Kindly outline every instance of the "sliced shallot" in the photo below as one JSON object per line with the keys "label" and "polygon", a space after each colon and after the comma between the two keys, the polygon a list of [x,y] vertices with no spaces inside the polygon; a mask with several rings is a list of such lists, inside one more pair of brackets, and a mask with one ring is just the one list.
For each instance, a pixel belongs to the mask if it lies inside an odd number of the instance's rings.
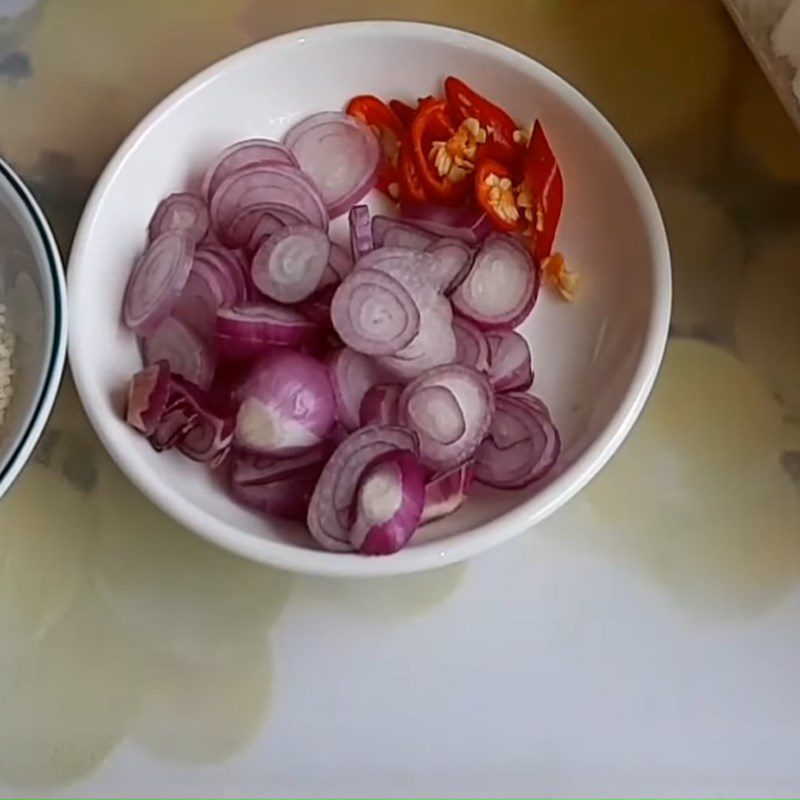
{"label": "sliced shallot", "polygon": [[487,437],[478,449],[475,459],[475,477],[482,483],[499,489],[517,489],[522,488],[545,476],[556,463],[560,450],[559,435],[548,414],[544,413],[527,399],[528,395],[511,393],[498,395],[496,399],[496,410]]}
{"label": "sliced shallot", "polygon": [[392,217],[377,215],[372,218],[372,236],[375,247],[400,247],[417,250],[423,250],[437,241],[438,237],[415,226]]}
{"label": "sliced shallot", "polygon": [[212,286],[215,295],[220,296],[220,305],[228,306],[246,299],[247,286],[234,257],[231,253],[220,246],[201,247],[196,250],[192,270],[192,275],[199,275]]}
{"label": "sliced shallot", "polygon": [[240,247],[249,252],[257,250],[265,238],[279,231],[282,227],[290,225],[310,224],[308,218],[297,209],[278,203],[262,203],[255,206],[250,206],[236,216],[226,231],[226,236],[230,247]]}
{"label": "sliced shallot", "polygon": [[186,324],[205,341],[210,340],[213,335],[217,312],[224,302],[221,292],[214,276],[210,276],[201,270],[193,269],[185,286],[173,310],[171,315]]}
{"label": "sliced shallot", "polygon": [[366,468],[378,457],[397,450],[407,450],[416,455],[418,451],[418,438],[414,433],[404,428],[389,426],[367,426],[351,434],[341,443],[325,466],[315,488],[309,507],[307,521],[311,535],[324,549],[345,552],[353,550],[349,534],[352,522],[352,506],[357,487]]}
{"label": "sliced shallot", "polygon": [[242,483],[235,465],[231,475],[231,491],[236,500],[260,512],[270,514],[285,519],[304,521],[307,513],[308,505],[316,484],[317,475],[314,473],[285,475],[272,481],[261,483]]}
{"label": "sliced shallot", "polygon": [[425,499],[425,472],[414,454],[406,450],[395,450],[377,458],[367,466],[362,475],[354,498],[353,523],[350,532],[350,543],[353,548],[366,555],[387,555],[396,552],[406,545],[419,525]]}
{"label": "sliced shallot", "polygon": [[331,304],[334,295],[338,287],[338,282],[319,288],[312,296],[298,304],[295,308],[322,329],[328,329],[332,326],[330,315]]}
{"label": "sliced shallot", "polygon": [[489,347],[486,337],[483,332],[470,322],[457,316],[453,320],[453,330],[456,341],[456,362],[471,367],[480,372],[488,372],[489,366]]}
{"label": "sliced shallot", "polygon": [[202,198],[193,194],[184,192],[171,194],[159,204],[149,224],[149,236],[151,241],[166,232],[175,232],[184,233],[195,245],[203,240],[209,229],[209,217],[206,205]]}
{"label": "sliced shallot", "polygon": [[451,390],[445,386],[433,384],[420,386],[405,400],[403,421],[413,425],[415,430],[429,433],[436,440],[437,446],[449,446],[461,440],[466,432],[466,418],[458,400]]}
{"label": "sliced shallot", "polygon": [[446,298],[433,294],[432,303],[422,311],[420,331],[411,343],[394,355],[382,356],[377,359],[382,369],[395,378],[406,381],[417,377],[435,367],[453,363],[456,359],[457,348],[456,339],[452,325],[452,310]]}
{"label": "sliced shallot", "polygon": [[354,265],[354,261],[352,256],[348,249],[335,242],[331,242],[331,247],[329,259],[329,265],[341,282],[352,270]]}
{"label": "sliced shallot", "polygon": [[[265,238],[282,229],[287,224],[269,209],[270,204],[263,203],[255,206],[251,206],[246,208],[234,217],[225,233],[226,243],[232,247],[250,247],[252,243],[255,250]],[[304,222],[303,216],[298,213],[294,222]]]}
{"label": "sliced shallot", "polygon": [[275,303],[265,301],[245,303],[218,311],[216,323],[215,342],[220,354],[236,358],[252,356],[262,352],[271,345],[296,346],[315,341],[319,326],[295,309],[285,307]]}
{"label": "sliced shallot", "polygon": [[369,253],[357,262],[356,272],[366,269],[378,270],[389,275],[404,286],[422,312],[433,306],[440,306],[444,302],[450,310],[449,301],[442,297],[435,265],[435,257],[429,253],[398,246],[384,246]]}
{"label": "sliced shallot", "polygon": [[436,366],[453,363],[456,353],[456,343],[452,328],[452,308],[448,299],[442,296],[437,287],[433,265],[433,256],[424,252],[417,252],[401,247],[384,247],[370,253],[358,262],[356,274],[366,269],[372,269],[386,273],[402,285],[413,299],[420,312],[420,327],[416,336],[405,346],[393,354],[381,356],[378,360],[382,367],[393,377],[403,380],[409,380]]}
{"label": "sliced shallot", "polygon": [[380,146],[371,129],[361,121],[342,112],[321,112],[305,118],[291,129],[286,136],[285,143],[294,155],[303,171],[309,176],[318,188],[331,217],[335,218],[361,200],[374,185],[380,158]]}
{"label": "sliced shallot", "polygon": [[238,388],[244,384],[248,378],[253,365],[253,360],[224,359],[219,362],[211,385],[208,390],[209,399],[213,408],[226,416],[235,418],[241,399],[237,393]]}
{"label": "sliced shallot", "polygon": [[368,390],[380,380],[380,374],[372,359],[347,347],[337,351],[330,359],[328,365],[332,387],[334,392],[338,420],[349,432],[357,429],[361,425],[360,414],[362,401]]}
{"label": "sliced shallot", "polygon": [[146,435],[150,435],[155,429],[166,407],[169,398],[171,370],[167,361],[160,361],[134,374],[129,383],[126,418],[130,425]]}
{"label": "sliced shallot", "polygon": [[331,307],[331,316],[334,327],[344,342],[357,351],[370,355],[390,355],[397,352],[410,343],[420,330],[420,312],[414,300],[403,285],[389,275],[376,269],[359,268],[351,272],[335,292]]}
{"label": "sliced shallot", "polygon": [[331,241],[329,260],[323,272],[317,287],[317,291],[321,291],[333,287],[335,288],[350,272],[354,265],[352,257],[347,249],[335,242]]}
{"label": "sliced shallot", "polygon": [[275,348],[256,364],[244,385],[236,391],[242,402],[237,413],[235,438],[238,445],[248,450],[264,454],[291,455],[318,445],[328,436],[335,422],[335,401],[327,369],[311,356],[284,348]]}
{"label": "sliced shallot", "polygon": [[258,249],[252,258],[251,275],[254,285],[265,295],[276,301],[289,304],[296,303],[309,297],[317,288],[329,259],[330,242],[324,231],[309,225],[294,225],[284,228],[268,238]]}
{"label": "sliced shallot", "polygon": [[349,218],[350,241],[353,261],[356,261],[373,249],[373,244],[370,215],[367,205],[355,205],[350,209]]}
{"label": "sliced shallot", "polygon": [[338,275],[328,263],[324,269],[315,291],[320,292],[327,289],[336,288],[341,281]]}
{"label": "sliced shallot", "polygon": [[476,256],[469,274],[453,293],[451,299],[457,312],[485,330],[500,327],[515,327],[527,317],[535,303],[539,286],[539,274],[529,250],[512,236],[505,234],[491,234]]}
{"label": "sliced shallot", "polygon": [[515,400],[528,406],[535,413],[551,419],[550,411],[546,404],[538,396],[523,392],[517,392],[514,396]]}
{"label": "sliced shallot", "polygon": [[148,436],[148,440],[153,448],[158,452],[175,447],[188,435],[198,422],[199,414],[194,404],[188,400],[185,393],[179,389],[176,393],[172,391],[175,385],[171,379],[170,386],[170,396],[166,407],[153,432]]}
{"label": "sliced shallot", "polygon": [[326,443],[296,456],[279,458],[238,450],[232,454],[229,480],[233,496],[242,503],[261,512],[289,519],[304,520],[307,513],[309,501],[318,477],[333,448]]}
{"label": "sliced shallot", "polygon": [[170,313],[177,301],[188,279],[192,266],[194,251],[194,245],[190,237],[181,232],[166,232],[151,242],[135,266],[128,281],[123,304],[123,320],[126,326],[141,335],[152,332]]}
{"label": "sliced shallot", "polygon": [[427,252],[434,257],[432,277],[440,291],[448,295],[455,291],[468,274],[471,267],[474,255],[472,249],[463,242],[456,239],[442,239],[425,248]]}
{"label": "sliced shallot", "polygon": [[400,422],[419,435],[422,464],[434,470],[446,470],[470,458],[488,431],[494,410],[494,398],[490,384],[484,375],[466,366],[456,364],[431,369],[407,385],[400,399]]}
{"label": "sliced shallot", "polygon": [[520,390],[527,390],[531,385],[534,377],[531,362],[531,353],[527,342],[520,334],[515,331],[504,329],[498,329],[485,333],[490,353],[489,379],[496,391],[501,392]]}
{"label": "sliced shallot", "polygon": [[233,432],[232,419],[218,414],[213,408],[207,393],[192,383],[173,375],[170,379],[168,401],[155,427],[148,437],[153,448],[159,451],[177,446],[186,455],[194,460],[209,464],[212,468],[218,466],[224,459],[229,449]]}
{"label": "sliced shallot", "polygon": [[176,445],[182,453],[191,459],[203,463],[208,463],[213,469],[222,462],[228,453],[234,435],[234,421],[232,417],[221,415],[213,408],[208,394],[189,382],[173,376],[170,402],[175,403],[179,398],[194,414],[194,422],[179,440]]}
{"label": "sliced shallot", "polygon": [[223,180],[211,195],[210,204],[210,216],[213,225],[222,240],[227,242],[227,233],[234,220],[246,209],[268,203],[284,205],[297,210],[312,224],[327,231],[328,213],[316,187],[302,171],[294,167],[281,164],[254,164],[232,173]]}
{"label": "sliced shallot", "polygon": [[360,422],[362,426],[375,424],[392,425],[398,424],[399,412],[399,400],[403,390],[403,385],[398,383],[373,385],[364,395],[361,402],[360,415]]}
{"label": "sliced shallot", "polygon": [[467,494],[473,480],[474,470],[472,461],[468,461],[447,471],[436,474],[427,483],[425,489],[425,504],[421,519],[421,524],[450,514],[459,508],[467,498]]}
{"label": "sliced shallot", "polygon": [[446,206],[418,204],[404,204],[401,209],[403,219],[437,236],[458,239],[470,245],[483,241],[494,228],[490,219],[482,210],[461,206]]}
{"label": "sliced shallot", "polygon": [[267,139],[254,138],[234,143],[220,152],[207,170],[203,181],[202,192],[205,197],[210,198],[213,193],[224,179],[236,171],[254,164],[282,164],[297,167],[297,161],[288,149],[280,143]]}
{"label": "sliced shallot", "polygon": [[207,343],[202,340],[198,334],[182,321],[174,317],[169,317],[160,324],[156,330],[144,339],[143,348],[144,361],[146,365],[153,365],[164,359],[169,363],[172,374],[180,376],[199,387],[205,389],[209,387],[214,374],[215,362],[214,357]]}

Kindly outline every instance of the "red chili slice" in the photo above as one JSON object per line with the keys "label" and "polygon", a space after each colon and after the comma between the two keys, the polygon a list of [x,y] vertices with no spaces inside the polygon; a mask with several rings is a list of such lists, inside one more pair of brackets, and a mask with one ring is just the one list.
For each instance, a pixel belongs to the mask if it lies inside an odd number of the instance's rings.
{"label": "red chili slice", "polygon": [[[499,230],[507,232],[514,232],[520,225],[520,215],[513,192],[513,174],[507,166],[491,159],[486,159],[481,161],[475,171],[474,184],[475,197],[482,210],[488,215],[494,227]],[[502,190],[492,178],[502,181],[504,179],[511,181],[512,185],[508,190]],[[498,190],[494,194],[499,196],[493,197],[492,192],[493,188]],[[505,207],[506,214],[501,213]]]}
{"label": "red chili slice", "polygon": [[401,144],[398,167],[400,188],[400,198],[402,202],[424,204],[429,202],[428,195],[420,178],[410,139],[406,137]]}
{"label": "red chili slice", "polygon": [[532,203],[533,252],[540,261],[550,255],[563,206],[563,181],[560,169],[540,123],[536,121],[523,163],[524,175],[524,188],[528,189]]}
{"label": "red chili slice", "polygon": [[439,175],[431,157],[431,147],[434,141],[446,141],[452,137],[456,129],[449,114],[446,100],[426,99],[422,101],[411,125],[411,140],[415,159],[420,178],[427,194],[433,201],[450,205],[457,204],[469,190],[470,180],[452,181],[448,177]]}
{"label": "red chili slice", "polygon": [[468,117],[474,117],[487,132],[487,142],[479,148],[478,160],[491,158],[510,165],[517,163],[524,149],[514,142],[514,134],[518,127],[513,119],[505,110],[493,104],[462,81],[452,76],[445,79],[445,91],[450,115],[457,126]]}
{"label": "red chili slice", "polygon": [[410,127],[411,124],[416,113],[416,108],[410,106],[402,101],[394,99],[389,102],[390,108],[398,118],[406,127]]}
{"label": "red chili slice", "polygon": [[393,110],[377,97],[370,95],[363,95],[352,98],[346,109],[348,114],[359,119],[372,128],[381,146],[382,159],[376,182],[377,188],[395,200],[398,200],[399,183],[398,164],[400,143],[406,131],[403,123]]}

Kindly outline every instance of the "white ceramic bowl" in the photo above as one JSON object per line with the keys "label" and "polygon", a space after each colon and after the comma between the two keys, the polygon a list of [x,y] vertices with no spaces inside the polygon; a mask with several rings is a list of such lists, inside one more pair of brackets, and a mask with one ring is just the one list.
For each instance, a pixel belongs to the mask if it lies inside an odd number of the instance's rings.
{"label": "white ceramic bowl", "polygon": [[[319,27],[265,41],[219,62],[182,86],[150,113],[121,146],[98,182],[80,222],[70,261],[71,362],[79,393],[98,434],[125,473],[166,512],[202,536],[247,557],[292,570],[331,575],[369,576],[413,572],[453,563],[494,546],[539,522],[586,484],[616,450],[640,412],[654,380],[667,336],[671,291],[668,247],[658,208],[644,176],[625,144],[598,111],[559,77],[522,54],[475,35],[429,25],[389,22],[365,22]],[[568,305],[546,290],[522,331],[531,341],[536,375],[534,390],[548,402],[564,442],[559,468],[538,486],[513,493],[480,491],[456,514],[423,528],[404,551],[386,558],[320,552],[301,528],[257,516],[231,501],[204,469],[174,453],[158,454],[123,421],[124,386],[141,364],[134,337],[120,326],[121,300],[131,265],[144,243],[146,224],[160,198],[173,191],[194,186],[212,156],[232,141],[253,136],[280,137],[297,120],[317,110],[342,108],[351,96],[364,93],[408,99],[440,91],[443,77],[456,73],[521,120],[541,118],[564,173],[566,200],[557,245],[583,279],[578,301]]]}
{"label": "white ceramic bowl", "polygon": [[66,354],[66,292],[61,260],[57,245],[48,223],[32,195],[8,164],[0,158],[0,304],[6,305],[6,324],[16,340],[12,361],[14,394],[0,426],[0,498],[5,493],[24,466],[37,443],[51,411],[62,376]]}

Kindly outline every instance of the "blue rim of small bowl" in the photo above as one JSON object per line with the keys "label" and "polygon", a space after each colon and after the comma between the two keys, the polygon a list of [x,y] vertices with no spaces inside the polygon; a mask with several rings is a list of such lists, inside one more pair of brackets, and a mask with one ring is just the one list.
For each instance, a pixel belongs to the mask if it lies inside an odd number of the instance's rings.
{"label": "blue rim of small bowl", "polygon": [[29,214],[44,249],[51,279],[50,284],[53,294],[53,332],[48,362],[41,385],[27,424],[21,434],[18,443],[11,453],[5,466],[0,472],[0,499],[5,494],[28,461],[42,433],[54,404],[63,375],[66,360],[67,330],[66,301],[66,285],[62,258],[56,240],[46,216],[26,184],[8,163],[0,156],[0,173],[16,192],[23,206]]}

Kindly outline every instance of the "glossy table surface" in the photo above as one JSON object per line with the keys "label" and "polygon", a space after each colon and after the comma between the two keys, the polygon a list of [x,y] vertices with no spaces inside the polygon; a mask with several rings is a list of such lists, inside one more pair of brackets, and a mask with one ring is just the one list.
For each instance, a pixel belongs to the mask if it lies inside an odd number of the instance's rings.
{"label": "glossy table surface", "polygon": [[0,151],[27,179],[55,225],[65,253],[90,186],[118,143],[150,106],[195,71],[238,48],[280,32],[333,20],[368,18],[422,19],[470,29],[510,44],[551,66],[591,98],[627,138],[654,185],[670,235],[675,283],[673,334],[652,400],[619,455],[577,499],[532,532],[467,564],[416,577],[359,582],[292,577],[240,560],[202,542],[157,512],[118,472],[91,431],[68,378],[37,455],[0,505],[0,792],[3,796],[524,795],[792,795],[800,792],[800,379],[800,140],[721,5],[713,0],[450,0],[269,2],[262,0],[4,0],[0,32]]}

